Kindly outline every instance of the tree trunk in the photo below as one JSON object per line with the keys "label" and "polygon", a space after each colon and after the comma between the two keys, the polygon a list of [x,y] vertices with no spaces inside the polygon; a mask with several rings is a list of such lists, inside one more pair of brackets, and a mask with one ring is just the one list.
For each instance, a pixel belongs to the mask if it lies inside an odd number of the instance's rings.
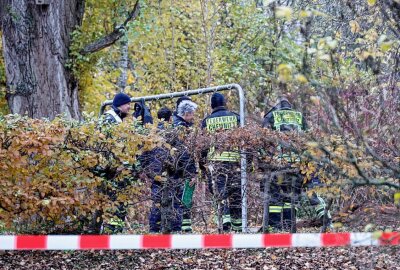
{"label": "tree trunk", "polygon": [[50,5],[37,5],[34,0],[0,0],[0,23],[3,34],[3,50],[6,68],[7,86],[7,101],[12,113],[26,114],[30,117],[37,118],[45,117],[52,119],[59,114],[64,114],[69,118],[80,119],[77,80],[66,66],[71,40],[71,32],[81,24],[84,11],[84,0],[66,0],[50,1]]}
{"label": "tree trunk", "polygon": [[120,92],[124,92],[127,84],[128,66],[128,62],[129,58],[128,53],[128,38],[126,37],[121,39],[120,46],[121,58],[120,56],[119,66],[121,73],[119,77],[117,85],[118,85]]}

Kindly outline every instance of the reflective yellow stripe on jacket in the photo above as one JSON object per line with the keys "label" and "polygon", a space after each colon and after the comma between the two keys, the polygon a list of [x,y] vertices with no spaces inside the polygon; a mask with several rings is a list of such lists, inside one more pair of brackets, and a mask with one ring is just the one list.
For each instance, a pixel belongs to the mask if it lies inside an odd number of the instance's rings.
{"label": "reflective yellow stripe on jacket", "polygon": [[274,126],[275,129],[279,130],[281,125],[292,125],[296,126],[298,130],[302,129],[303,122],[302,113],[300,112],[295,111],[291,110],[278,110],[273,112]]}
{"label": "reflective yellow stripe on jacket", "polygon": [[[208,131],[212,133],[219,129],[231,129],[237,127],[237,117],[235,116],[220,116],[222,117],[218,117],[210,118],[206,119],[206,127]],[[215,161],[220,161],[235,162],[239,160],[240,158],[240,154],[236,151],[224,151],[221,153],[215,153],[215,147],[213,147],[209,150],[208,159],[208,160]]]}

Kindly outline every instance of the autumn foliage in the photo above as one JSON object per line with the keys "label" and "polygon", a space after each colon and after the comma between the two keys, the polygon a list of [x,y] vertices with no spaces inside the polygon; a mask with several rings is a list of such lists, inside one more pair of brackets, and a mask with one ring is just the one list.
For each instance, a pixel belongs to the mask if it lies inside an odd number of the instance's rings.
{"label": "autumn foliage", "polygon": [[[118,203],[122,202],[134,209],[135,222],[145,222],[150,200],[148,189],[149,179],[143,178],[143,173],[147,173],[146,168],[141,168],[137,158],[145,152],[157,147],[168,149],[171,156],[178,155],[175,148],[171,148],[153,127],[139,128],[131,120],[117,126],[99,126],[96,120],[88,118],[86,122],[81,123],[58,118],[52,122],[32,119],[16,115],[8,115],[0,117],[0,192],[2,196],[0,203],[0,219],[7,230],[32,233],[85,232],[94,218],[105,220],[110,218]],[[200,162],[208,162],[201,159],[202,153],[211,146],[217,146],[217,150],[241,151],[247,155],[249,179],[253,185],[259,183],[266,173],[283,171],[289,167],[302,172],[304,184],[314,175],[318,175],[325,185],[318,190],[326,197],[336,199],[347,197],[351,187],[370,185],[385,186],[381,191],[385,192],[389,202],[393,200],[393,195],[398,187],[398,180],[394,171],[372,156],[366,155],[365,148],[357,144],[356,138],[344,138],[338,135],[328,135],[319,130],[300,134],[291,133],[284,134],[266,129],[250,123],[247,127],[213,134],[207,134],[197,131],[187,134],[178,133],[179,139],[185,142],[185,148]],[[278,146],[283,146],[302,157],[301,163],[289,164],[276,158]],[[118,197],[116,201],[111,201],[104,189],[117,190]],[[111,184],[120,181],[128,181],[128,185],[121,189]],[[250,199],[260,195],[257,188],[254,193],[248,192]],[[203,202],[196,202],[198,210],[204,207]],[[101,216],[96,216],[95,212],[100,212]],[[200,181],[207,181],[200,177]]]}
{"label": "autumn foliage", "polygon": [[[156,138],[149,138],[133,131],[132,125],[124,125],[112,127],[101,131],[97,128],[95,121],[85,123],[71,122],[59,118],[51,122],[43,120],[36,120],[16,115],[9,115],[0,117],[0,191],[2,198],[0,205],[0,219],[7,228],[12,228],[19,232],[36,232],[75,231],[83,225],[85,220],[90,219],[96,210],[111,210],[115,205],[100,191],[106,178],[117,180],[133,176],[128,166],[123,167],[123,163],[134,164],[137,156],[143,151],[150,148]],[[137,189],[131,188],[128,195],[121,193],[119,200],[127,201]],[[132,179],[133,187],[136,179]]]}

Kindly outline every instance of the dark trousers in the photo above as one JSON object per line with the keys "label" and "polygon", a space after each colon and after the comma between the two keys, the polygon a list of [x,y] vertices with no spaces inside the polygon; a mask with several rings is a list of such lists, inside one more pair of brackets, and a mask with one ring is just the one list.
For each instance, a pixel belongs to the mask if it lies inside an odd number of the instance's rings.
{"label": "dark trousers", "polygon": [[152,206],[150,212],[149,218],[150,232],[152,233],[156,233],[161,231],[161,184],[154,181],[153,182],[151,186],[151,192]]}
{"label": "dark trousers", "polygon": [[[304,175],[300,174],[286,174],[281,178],[274,178],[270,185],[270,195],[271,197],[269,209],[269,225],[274,228],[280,230],[289,230],[291,223],[291,198],[292,190],[294,191],[295,200],[297,201],[301,193],[302,183]],[[324,200],[316,193],[312,192],[311,196],[307,195],[310,205],[314,207],[318,218],[322,221],[325,211],[326,205]],[[322,185],[318,177],[314,176],[306,186],[306,188],[314,188]],[[328,222],[331,222],[331,216],[329,210],[327,213]],[[292,180],[295,180],[295,184],[293,188],[292,187]],[[296,209],[294,214],[296,217]],[[262,189],[263,191],[263,184]]]}
{"label": "dark trousers", "polygon": [[[269,193],[270,197],[269,210],[269,223],[268,225],[278,230],[290,230],[292,223],[291,215],[292,201],[292,196],[295,196],[295,201],[297,201],[301,191],[301,182],[302,178],[301,175],[289,173],[287,173],[274,178],[270,184],[270,188]],[[263,182],[261,188],[263,191],[264,189]],[[294,215],[294,218],[296,215],[296,209]],[[293,222],[297,222],[295,218]]]}
{"label": "dark trousers", "polygon": [[102,225],[104,226],[103,231],[106,233],[120,233],[124,230],[125,226],[125,219],[127,215],[127,208],[126,204],[122,202],[118,202],[118,196],[120,192],[127,188],[130,184],[130,179],[124,179],[120,181],[112,180],[107,181],[105,188],[105,192],[109,198],[109,200],[113,202],[117,202],[117,208],[112,210],[112,215],[111,219],[107,222]]}
{"label": "dark trousers", "polygon": [[181,203],[181,198],[182,194],[181,187],[177,181],[177,179],[171,179],[165,183],[161,183],[154,180],[151,187],[152,206],[150,212],[149,218],[150,232],[154,233],[161,232],[181,231],[182,227],[183,207]]}
{"label": "dark trousers", "polygon": [[213,165],[215,169],[212,175],[209,175],[208,182],[210,192],[214,195],[221,206],[222,221],[224,230],[228,230],[230,225],[235,230],[240,231],[242,226],[241,191],[241,187],[240,168],[237,162],[216,162]]}

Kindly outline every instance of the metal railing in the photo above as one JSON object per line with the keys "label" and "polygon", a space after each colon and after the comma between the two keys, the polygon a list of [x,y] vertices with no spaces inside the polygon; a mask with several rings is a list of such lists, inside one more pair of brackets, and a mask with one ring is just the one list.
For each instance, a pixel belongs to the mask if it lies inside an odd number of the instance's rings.
{"label": "metal railing", "polygon": [[[190,90],[179,92],[175,92],[163,94],[147,96],[139,97],[132,97],[130,102],[139,102],[142,100],[147,101],[168,99],[177,98],[185,96],[188,96],[204,94],[222,91],[237,91],[239,98],[239,104],[240,126],[244,128],[245,122],[245,100],[244,91],[239,84],[228,84],[219,86]],[[245,232],[247,231],[247,199],[246,190],[247,186],[246,157],[245,153],[241,153],[241,184],[242,206],[242,231]],[[106,106],[112,105],[112,100],[108,100],[103,102],[100,109],[100,116],[104,113]]]}

